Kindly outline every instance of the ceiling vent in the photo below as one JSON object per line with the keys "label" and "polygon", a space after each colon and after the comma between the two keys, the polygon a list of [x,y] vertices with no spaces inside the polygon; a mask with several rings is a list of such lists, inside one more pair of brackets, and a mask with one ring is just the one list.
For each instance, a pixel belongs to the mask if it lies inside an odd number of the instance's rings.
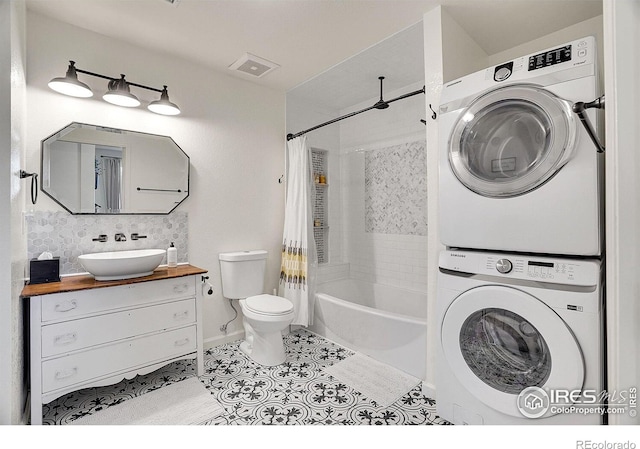
{"label": "ceiling vent", "polygon": [[261,77],[280,67],[278,64],[259,57],[249,53],[245,53],[245,54],[228,67],[229,69],[247,74],[257,78]]}

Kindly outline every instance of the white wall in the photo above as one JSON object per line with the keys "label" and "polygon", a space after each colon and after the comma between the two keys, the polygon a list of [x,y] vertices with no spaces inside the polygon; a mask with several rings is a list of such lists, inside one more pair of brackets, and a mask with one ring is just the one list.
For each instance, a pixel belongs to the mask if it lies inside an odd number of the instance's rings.
{"label": "white wall", "polygon": [[[438,151],[427,151],[427,180],[429,198],[427,208],[428,231],[427,240],[427,296],[428,300],[427,315],[427,336],[426,377],[423,383],[423,393],[429,397],[435,398],[435,359],[437,339],[436,302],[437,290],[438,254],[445,247],[440,243],[438,227]],[[441,7],[437,7],[424,15],[423,21],[425,45],[425,85],[426,105],[431,104],[437,112],[443,83],[444,69],[443,17],[444,13]],[[429,116],[427,120],[426,131],[427,148],[437,148],[438,142],[438,122]]]}
{"label": "white wall", "polygon": [[[11,183],[12,179],[11,166],[11,65],[11,4],[7,1],[1,1],[0,6],[0,129],[0,165],[3,169],[0,186],[0,198],[2,210],[11,210]],[[2,301],[0,301],[0,359],[5,360],[11,360],[12,356],[11,344],[12,338],[11,325],[13,292],[11,286],[11,258],[2,257],[0,261],[0,284]],[[0,409],[0,424],[11,424],[12,404],[12,368],[10,364],[2,363],[0,374],[0,399],[4,405]],[[11,235],[7,233],[0,233],[0,250],[4,255],[11,252]],[[0,214],[0,229],[11,229],[11,220],[9,215]]]}
{"label": "white wall", "polygon": [[[27,171],[39,171],[40,140],[74,121],[170,136],[191,158],[191,196],[177,209],[189,213],[189,262],[208,270],[215,289],[215,295],[204,297],[204,344],[225,341],[219,327],[233,317],[233,312],[221,295],[218,256],[220,252],[261,248],[269,251],[265,291],[271,292],[277,285],[280,262],[280,245],[283,223],[284,185],[278,183],[284,164],[285,128],[284,93],[231,77],[197,65],[29,12],[27,18],[28,57],[27,96]],[[180,106],[182,115],[174,117],[159,116],[142,108],[126,109],[106,103],[99,98],[106,89],[106,80],[79,75],[95,91],[94,99],[78,99],[57,94],[47,87],[48,80],[65,74],[69,60],[75,60],[78,68],[111,76],[125,73],[129,81],[156,87],[168,84],[171,100]],[[40,210],[61,210],[50,198],[41,195],[36,207]],[[228,339],[239,338],[242,331],[241,317],[228,326]],[[145,103],[156,99],[156,93],[132,87],[132,91]]]}
{"label": "white wall", "polygon": [[24,358],[23,352],[22,303],[19,297],[23,284],[24,268],[26,261],[26,245],[21,224],[25,198],[24,190],[31,184],[18,178],[18,173],[23,166],[25,110],[24,106],[25,84],[24,73],[25,65],[24,36],[25,4],[21,1],[1,0],[0,5],[0,165],[2,172],[0,179],[0,222],[0,254],[4,255],[0,260],[0,361],[0,424],[17,424],[22,422],[22,414],[26,399],[25,384],[23,380]]}
{"label": "white wall", "polygon": [[[640,227],[640,183],[637,176],[640,171],[640,110],[640,87],[637,80],[640,70],[640,3],[634,0],[610,0],[604,2],[605,54],[606,134],[606,214],[607,230],[606,234],[607,268],[606,286],[607,292],[608,391],[621,391],[640,387],[640,305],[639,301],[640,283],[640,239],[637,232]],[[640,417],[627,414],[609,417],[612,424],[639,424]]]}
{"label": "white wall", "polygon": [[[487,54],[448,13],[446,6],[429,12],[431,19],[438,17],[441,24],[437,29],[441,30],[442,35],[439,39],[442,46],[434,49],[429,49],[425,44],[426,51],[440,52],[445,63],[442,68],[443,72],[442,79],[446,82],[456,79],[465,75],[487,67],[486,62]],[[429,30],[425,27],[425,33],[428,33],[429,45],[434,46],[436,38],[434,32]],[[430,61],[425,59],[426,63],[432,66],[440,63],[437,61]]]}
{"label": "white wall", "polygon": [[[340,111],[317,104],[291,94],[287,94],[286,111],[286,125],[287,133],[294,134],[310,128],[338,117]],[[323,127],[306,134],[308,142],[310,146],[325,149],[329,151],[337,149],[340,144],[339,126],[337,124]]]}

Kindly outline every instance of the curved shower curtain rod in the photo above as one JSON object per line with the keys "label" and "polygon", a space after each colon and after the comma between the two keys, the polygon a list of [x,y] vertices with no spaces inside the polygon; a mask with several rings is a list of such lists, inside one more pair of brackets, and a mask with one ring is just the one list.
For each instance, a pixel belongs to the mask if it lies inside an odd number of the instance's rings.
{"label": "curved shower curtain rod", "polygon": [[295,134],[288,134],[287,139],[288,141],[312,131],[320,128],[354,116],[373,109],[384,109],[388,108],[390,103],[414,96],[421,93],[425,94],[425,85],[422,89],[405,94],[390,100],[383,100],[383,81],[385,77],[381,76],[379,77],[380,83],[380,100],[371,106],[361,110],[344,115]]}

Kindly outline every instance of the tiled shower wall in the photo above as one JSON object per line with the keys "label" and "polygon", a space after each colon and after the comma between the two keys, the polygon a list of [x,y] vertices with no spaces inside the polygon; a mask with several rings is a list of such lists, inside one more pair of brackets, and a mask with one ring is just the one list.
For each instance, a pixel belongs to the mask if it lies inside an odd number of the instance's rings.
{"label": "tiled shower wall", "polygon": [[365,152],[365,232],[372,233],[427,236],[426,204],[427,189],[426,176],[426,163],[425,140],[416,141]]}
{"label": "tiled shower wall", "polygon": [[[342,208],[344,224],[344,261],[349,263],[350,277],[367,281],[406,288],[423,292],[427,292],[427,240],[426,139],[424,125],[419,121],[426,117],[426,109],[423,96],[419,95],[394,103],[388,110],[362,114],[344,121],[340,126],[342,194]],[[419,89],[423,84],[418,83],[384,94],[391,98]],[[349,108],[355,110],[368,105],[370,101]]]}
{"label": "tiled shower wall", "polygon": [[[188,261],[188,217],[186,212],[174,212],[168,215],[72,215],[63,211],[37,211],[26,216],[27,230],[27,249],[29,259],[36,258],[45,251],[51,252],[54,257],[60,257],[60,274],[82,273],[86,271],[78,261],[78,256],[87,253],[141,249],[167,249],[172,241],[177,249],[179,263]],[[127,240],[123,242],[116,242],[114,237],[115,233],[124,233]],[[107,242],[91,241],[101,234],[106,234],[108,238]],[[130,239],[133,232],[148,237],[134,241]],[[166,257],[162,263],[166,264]]]}
{"label": "tiled shower wall", "polygon": [[[427,286],[426,158],[422,156],[425,151],[424,141],[391,146],[373,150],[352,152],[343,155],[343,176],[350,179],[344,184],[345,212],[347,222],[345,240],[348,260],[350,264],[350,276],[357,279],[426,292]],[[367,169],[367,160],[375,160],[376,170]],[[422,155],[418,157],[407,157],[415,150]],[[371,189],[371,184],[379,184],[378,188]],[[400,153],[406,154],[404,158],[398,159]]]}

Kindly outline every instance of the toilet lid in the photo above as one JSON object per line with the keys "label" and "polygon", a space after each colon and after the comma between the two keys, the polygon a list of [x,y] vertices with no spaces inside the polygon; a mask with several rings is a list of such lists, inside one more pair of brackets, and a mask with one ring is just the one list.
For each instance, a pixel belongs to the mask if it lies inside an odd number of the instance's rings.
{"label": "toilet lid", "polygon": [[287,299],[277,296],[266,294],[254,296],[245,299],[245,306],[250,310],[256,313],[267,315],[283,315],[293,310],[293,304]]}

